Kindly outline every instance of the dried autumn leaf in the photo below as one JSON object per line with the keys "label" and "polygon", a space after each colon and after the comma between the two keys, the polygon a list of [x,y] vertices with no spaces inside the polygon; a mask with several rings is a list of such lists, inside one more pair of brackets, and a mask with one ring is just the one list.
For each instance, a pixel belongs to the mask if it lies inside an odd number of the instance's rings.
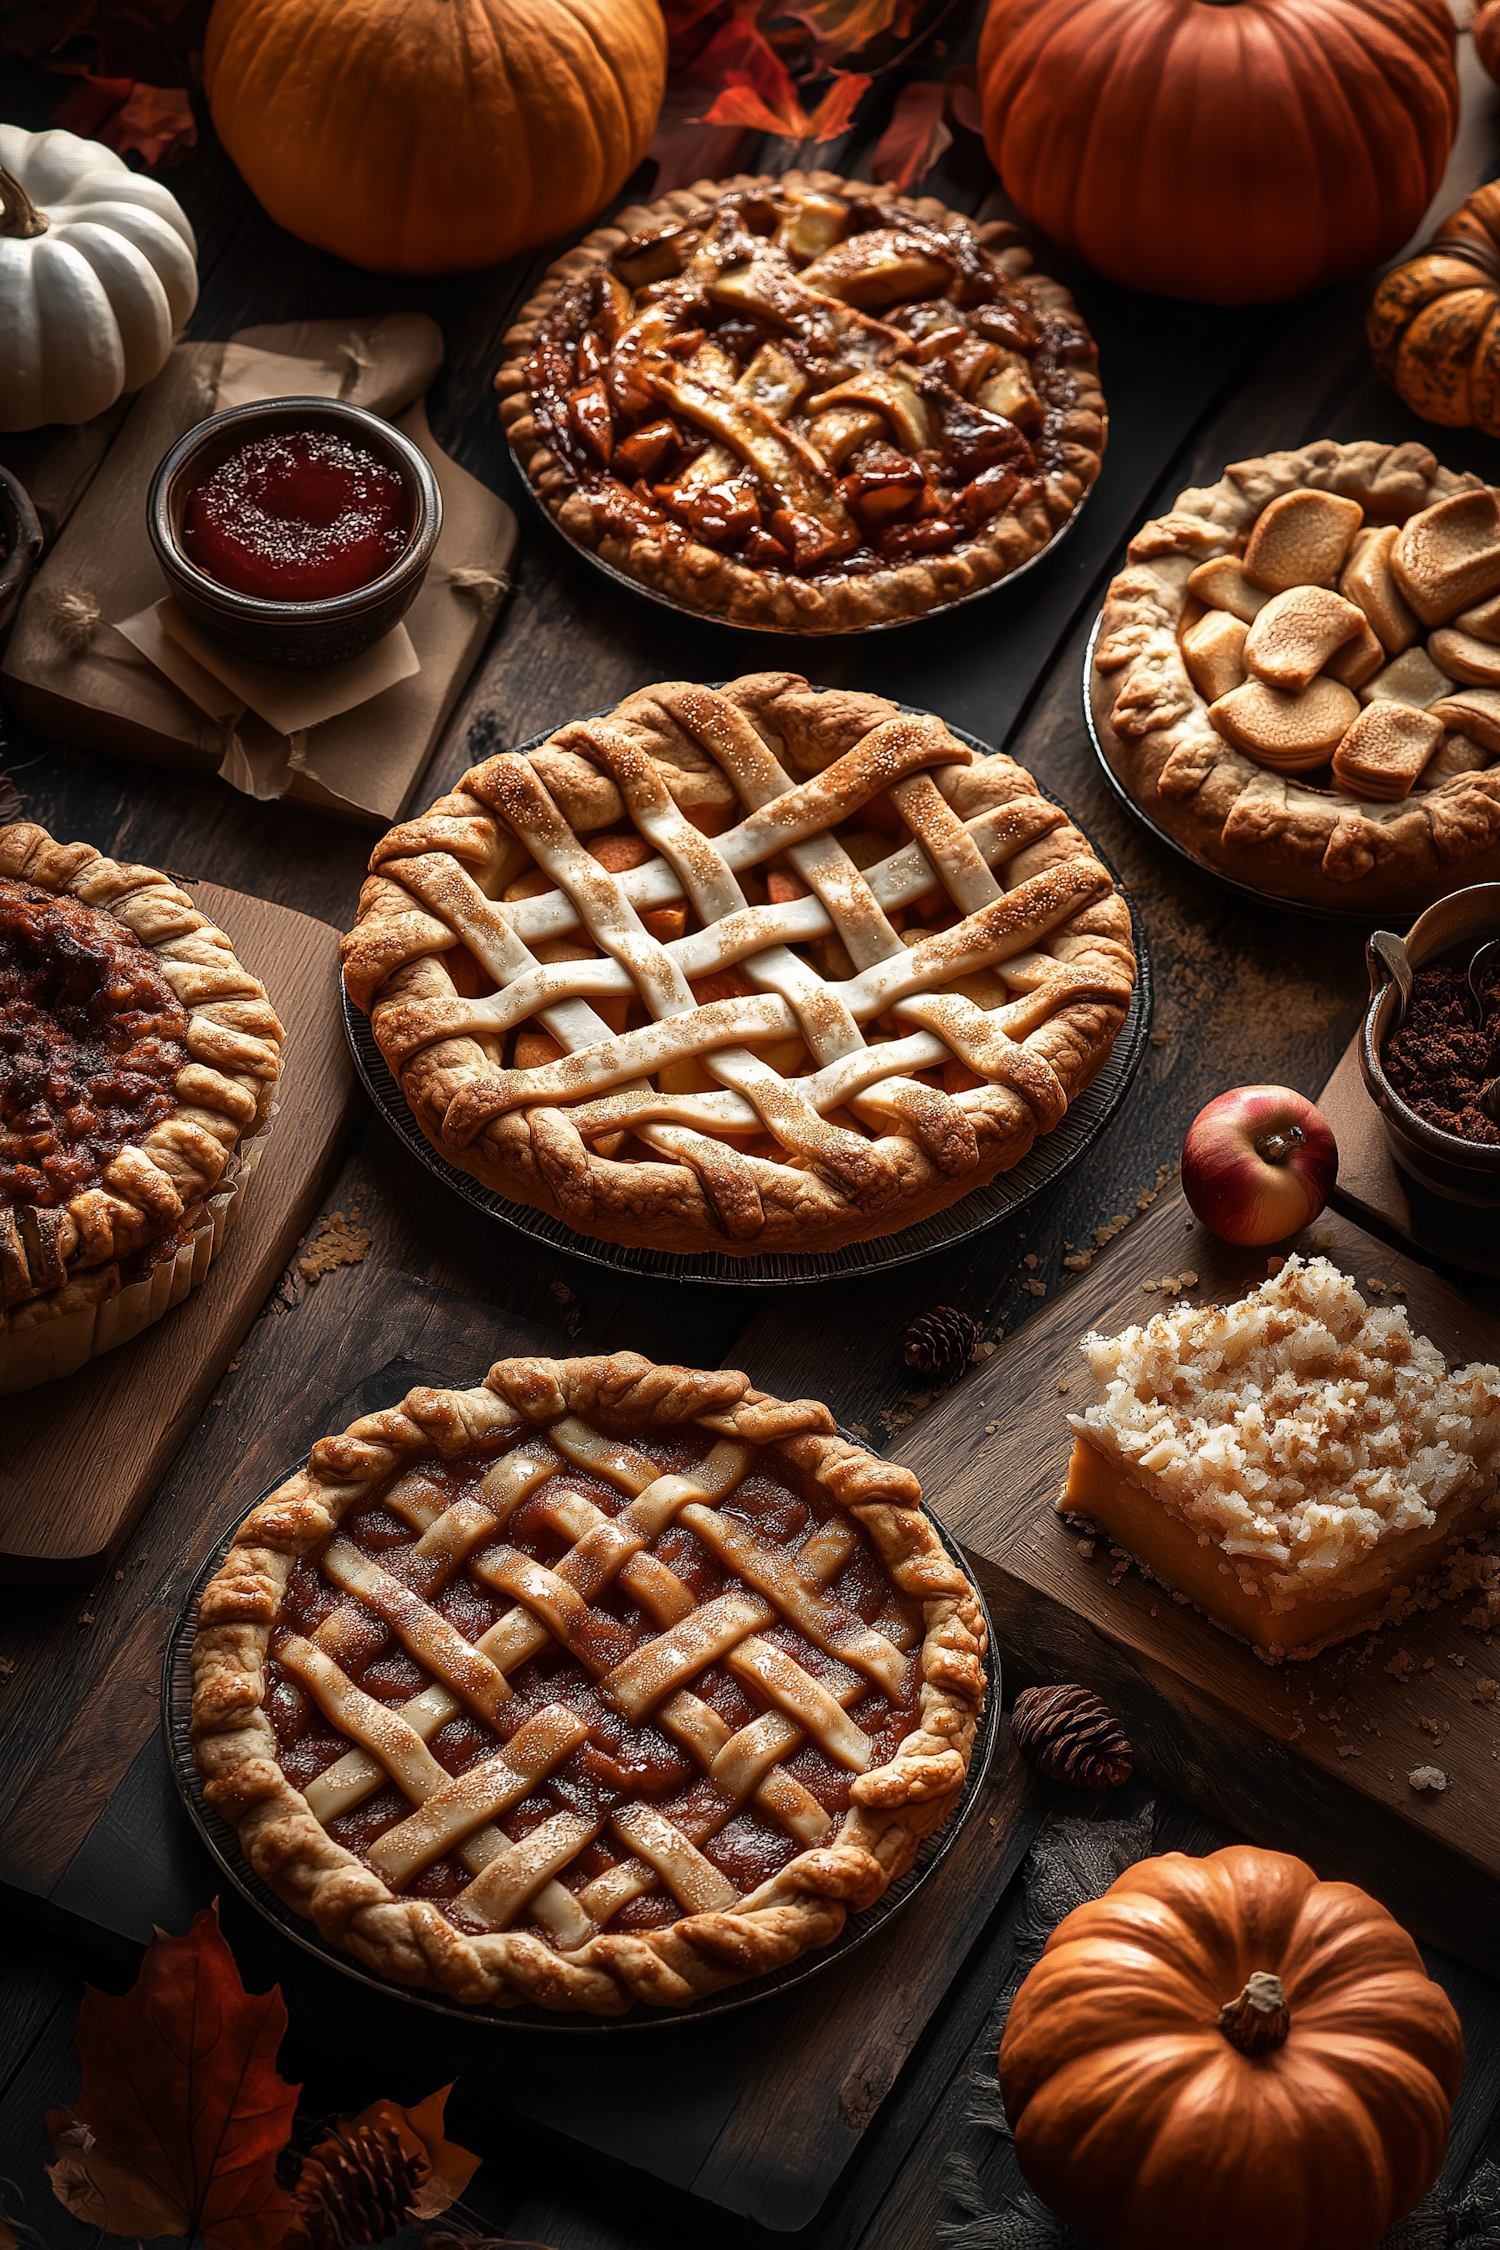
{"label": "dried autumn leaf", "polygon": [[[84,2077],[74,2108],[47,2117],[58,2161],[49,2171],[56,2194],[74,2214],[122,2235],[193,2235],[210,2250],[272,2250],[296,2212],[295,2203],[274,2181],[275,2158],[289,2137],[298,2090],[283,2083],[273,2064],[288,2021],[278,1988],[256,1997],[246,1994],[214,1909],[206,1909],[183,1938],[157,1932],[132,1991],[115,1998],[87,1987],[75,2035]],[[100,2218],[90,2189],[104,2206]]]}
{"label": "dried autumn leaf", "polygon": [[4,0],[0,7],[0,55],[11,52],[50,68],[77,69],[76,52],[55,62],[56,52],[76,40],[94,44],[91,67],[99,76],[166,86],[189,84],[193,59],[204,45],[211,0]]}
{"label": "dried autumn leaf", "polygon": [[948,114],[964,129],[980,135],[984,129],[981,98],[979,93],[977,68],[972,65],[955,65],[947,75]]}
{"label": "dried autumn leaf", "polygon": [[903,36],[915,11],[914,0],[792,0],[778,11],[793,17],[808,29],[816,40],[820,59],[827,63],[855,53],[888,30]]}
{"label": "dried autumn leaf", "polygon": [[54,111],[54,123],[70,131],[97,140],[122,155],[139,154],[148,170],[157,170],[180,159],[197,144],[196,125],[186,91],[179,87],[165,88],[128,80],[102,79],[86,71],[79,74],[78,84]]}
{"label": "dried autumn leaf", "polygon": [[952,143],[953,136],[945,121],[947,90],[942,83],[920,81],[906,85],[899,96],[890,121],[873,154],[870,166],[872,179],[905,190],[926,174]]}
{"label": "dried autumn leaf", "polygon": [[798,84],[755,22],[738,15],[720,28],[693,66],[693,79],[718,84],[724,89],[702,115],[703,124],[742,127],[800,140],[832,138],[844,131],[870,78],[857,74],[837,72],[828,91],[810,115],[803,106]]}
{"label": "dried autumn leaf", "polygon": [[418,2219],[434,2219],[458,2200],[479,2166],[481,2158],[444,2138],[444,2112],[452,2081],[412,2109],[403,2109],[387,2099],[376,2100],[355,2118],[340,2121],[340,2132],[346,2137],[364,2125],[394,2128],[404,2151],[410,2155],[424,2154],[430,2168],[414,2201],[414,2216]]}

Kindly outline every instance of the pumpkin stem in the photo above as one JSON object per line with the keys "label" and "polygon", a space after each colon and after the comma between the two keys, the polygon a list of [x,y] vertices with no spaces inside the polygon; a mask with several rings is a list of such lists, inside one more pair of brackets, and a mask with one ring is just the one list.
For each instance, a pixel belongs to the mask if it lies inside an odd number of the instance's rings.
{"label": "pumpkin stem", "polygon": [[1217,2026],[1238,2052],[1253,2057],[1280,2045],[1287,2037],[1290,2027],[1290,2017],[1281,1980],[1273,1974],[1255,1971],[1249,1978],[1241,1994],[1221,2008]]}
{"label": "pumpkin stem", "polygon": [[18,179],[4,166],[0,164],[0,235],[22,240],[37,237],[49,229],[50,221],[46,213],[39,211]]}

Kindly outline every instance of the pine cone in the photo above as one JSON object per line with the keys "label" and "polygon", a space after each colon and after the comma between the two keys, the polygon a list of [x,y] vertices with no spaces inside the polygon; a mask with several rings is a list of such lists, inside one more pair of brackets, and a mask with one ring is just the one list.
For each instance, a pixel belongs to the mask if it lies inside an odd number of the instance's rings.
{"label": "pine cone", "polygon": [[904,1341],[904,1364],[922,1378],[942,1384],[953,1381],[969,1362],[983,1335],[978,1323],[954,1307],[939,1306],[911,1320]]}
{"label": "pine cone", "polygon": [[395,2130],[386,2125],[364,2125],[347,2140],[334,2135],[318,2143],[304,2163],[294,2191],[300,2212],[284,2239],[286,2250],[351,2250],[388,2239],[413,2217],[415,2200],[430,2167],[426,2155],[407,2155]]}
{"label": "pine cone", "polygon": [[1043,1777],[1072,1786],[1096,1790],[1124,1785],[1133,1771],[1133,1750],[1115,1717],[1099,1698],[1079,1684],[1061,1684],[1028,1689],[1017,1697],[1011,1718],[1014,1744]]}

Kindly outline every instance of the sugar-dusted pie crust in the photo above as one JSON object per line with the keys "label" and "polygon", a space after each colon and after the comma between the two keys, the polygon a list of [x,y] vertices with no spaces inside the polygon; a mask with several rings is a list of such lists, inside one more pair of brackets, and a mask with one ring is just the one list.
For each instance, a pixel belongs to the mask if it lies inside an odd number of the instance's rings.
{"label": "sugar-dusted pie crust", "polygon": [[[506,338],[496,385],[512,448],[538,497],[569,537],[656,593],[744,628],[841,633],[921,615],[994,583],[1039,553],[1069,521],[1099,473],[1107,425],[1094,345],[1066,289],[1038,274],[1012,225],[978,225],[934,200],[820,171],[777,178],[744,176],[678,190],[648,206],[630,208],[556,261]],[[792,433],[786,445],[763,416],[741,450],[731,434],[748,370],[735,372],[713,341],[714,307],[696,298],[670,310],[671,351],[650,348],[644,378],[654,404],[620,365],[602,377],[610,402],[586,443],[565,398],[595,368],[575,365],[577,341],[599,329],[597,291],[622,245],[707,220],[727,200],[789,213],[810,207],[809,240],[794,251],[799,271],[822,241],[818,213],[840,198],[856,207],[855,225],[834,237],[835,245],[884,228],[918,230],[906,296],[859,284],[847,304],[818,297],[820,321],[847,319],[872,364],[904,370],[882,418],[884,378],[856,375],[852,389],[869,388],[881,443],[927,465],[926,524],[885,542],[872,528],[845,567],[775,557],[772,517],[778,505],[797,508],[810,491],[815,511],[844,520],[847,428],[833,449],[811,434],[808,407],[831,392],[804,381],[800,402],[787,408],[783,360],[761,386],[770,422]],[[604,450],[663,414],[663,398],[694,444],[712,434],[738,456],[725,472],[758,494],[761,526],[751,537],[696,534],[654,498],[652,466]],[[891,340],[890,317],[921,301],[971,329],[993,287],[994,360],[1015,365],[1024,380],[1014,400],[991,395],[977,331],[951,365]],[[970,448],[991,428],[984,401],[1006,422],[1013,415],[1027,436],[1009,499],[988,517],[965,472],[945,457],[947,417],[966,407]],[[748,307],[762,342],[801,350],[810,316],[789,301],[767,314]],[[659,306],[666,283],[643,282],[628,293],[615,281],[631,321]],[[956,544],[935,529],[946,518],[964,525]],[[764,239],[764,215],[735,241]],[[767,283],[770,298],[787,296],[784,275]],[[554,337],[554,310],[565,310],[566,338]],[[691,376],[693,411],[678,403]],[[541,364],[559,341],[567,359]],[[836,348],[862,367],[846,336]],[[593,297],[574,287],[599,274]],[[754,271],[747,258],[732,281]]]}
{"label": "sugar-dusted pie crust", "polygon": [[446,1158],[500,1193],[605,1240],[691,1253],[817,1252],[905,1227],[1013,1166],[1099,1072],[1125,1016],[1136,970],[1128,911],[1084,837],[1007,756],[975,757],[937,720],[852,691],[818,691],[797,674],[765,673],[712,689],[680,681],[638,691],[605,717],[568,724],[536,751],[489,758],[425,814],[392,830],[378,846],[344,955],[346,981],[422,1129]]}
{"label": "sugar-dusted pie crust", "polygon": [[[9,1185],[0,1202],[0,1394],[65,1375],[138,1333],[200,1283],[229,1225],[270,1125],[283,1032],[261,984],[241,966],[227,938],[168,877],[146,867],[116,863],[85,844],[59,844],[34,823],[0,826],[0,901],[26,942],[30,968],[0,959],[0,1001],[42,990],[28,1006],[28,1056],[11,1066],[16,1116],[0,1116],[0,1153]],[[82,1042],[49,1016],[47,998],[56,953],[58,990],[93,1013]],[[123,1067],[147,1093],[138,1131],[104,1106],[120,1092],[111,1075]],[[56,1188],[37,1171],[37,1131],[59,1158]],[[50,1057],[51,1090],[38,1085]]]}
{"label": "sugar-dusted pie crust", "polygon": [[[439,1988],[461,2002],[621,2015],[637,2000],[677,2008],[825,1945],[911,1865],[920,1842],[946,1819],[964,1785],[985,1692],[983,1611],[928,1520],[914,1476],[839,1439],[825,1406],[766,1397],[742,1373],[660,1367],[628,1351],[605,1358],[503,1360],[472,1391],[421,1390],[313,1446],[308,1466],[249,1515],[200,1601],[193,1659],[193,1742],[209,1803],[234,1824],[253,1870],[328,1940],[399,1983]],[[273,1699],[288,1664],[342,1720],[343,1770],[364,1756],[407,1783],[360,1853],[337,1842],[284,1772]],[[842,1818],[823,1815],[787,1765],[827,1713],[854,1719],[895,1664],[910,1728],[885,1762],[844,1777]],[[392,1887],[371,1859],[408,1803],[428,1832],[411,1864],[431,1869],[436,1839],[490,1876],[467,1895]],[[747,1808],[774,1834],[776,1870],[738,1897],[661,1809],[691,1803],[705,1849]],[[554,1507],[566,1553],[545,1568],[517,1548],[528,1495],[573,1461],[589,1470],[604,1509],[564,1493]],[[736,1488],[766,1465],[801,1501],[800,1526],[734,1513]],[[691,1744],[689,1795],[655,1784],[655,1803],[630,1801],[656,1747]],[[848,1561],[862,1552],[891,1590],[870,1625],[840,1606]],[[470,1734],[439,1771],[421,1747],[460,1705],[489,1712],[495,1732]],[[489,1481],[453,1500],[451,1484],[415,1506],[423,1463],[463,1464],[494,1461]],[[385,1568],[368,1573],[340,1531],[377,1500]],[[699,1465],[663,1475],[629,1441],[695,1438]],[[618,1908],[649,1892],[677,1915],[663,1924],[611,1930]],[[712,1601],[693,1596],[675,1574],[694,1545],[720,1572]],[[512,1883],[502,1905],[489,1884],[573,1821],[577,1832]],[[766,1692],[728,1703],[712,1676],[741,1650],[740,1678],[766,1677]],[[602,1833],[613,1865],[603,1891],[574,1860]],[[316,1568],[349,1593],[296,1609]],[[370,1692],[351,1693],[352,1650],[373,1666]],[[322,1611],[311,1640],[293,1637],[279,1621]],[[813,1846],[798,1848],[798,1806],[812,1808]],[[392,1543],[404,1508],[420,1545]],[[802,1628],[857,1666],[821,1658]],[[509,1786],[507,1749],[531,1787]],[[695,1911],[701,1886],[726,1903]],[[640,1730],[620,1748],[620,1717]]]}
{"label": "sugar-dusted pie crust", "polygon": [[1438,501],[1481,485],[1478,478],[1444,469],[1424,445],[1319,442],[1231,465],[1217,485],[1182,492],[1167,515],[1145,524],[1130,542],[1128,566],[1112,580],[1104,607],[1089,688],[1096,727],[1111,767],[1144,815],[1199,861],[1269,895],[1353,914],[1416,911],[1452,890],[1500,878],[1500,765],[1461,773],[1388,804],[1273,772],[1219,737],[1178,647],[1192,570],[1215,557],[1242,555],[1256,520],[1272,500],[1301,488],[1344,495],[1360,504],[1369,525],[1399,524]]}

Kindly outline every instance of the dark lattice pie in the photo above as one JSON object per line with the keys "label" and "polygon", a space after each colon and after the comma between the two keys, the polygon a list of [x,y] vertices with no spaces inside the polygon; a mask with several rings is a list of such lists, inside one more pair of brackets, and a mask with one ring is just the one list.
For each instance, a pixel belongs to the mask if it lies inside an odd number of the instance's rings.
{"label": "dark lattice pie", "polygon": [[169,877],[150,868],[113,862],[86,844],[60,844],[34,823],[0,826],[0,1396],[72,1373],[89,1359],[130,1339],[184,1298],[204,1277],[259,1152],[279,1074],[282,1029],[263,987],[237,960],[231,942]]}
{"label": "dark lattice pie", "polygon": [[346,981],[421,1127],[444,1156],[508,1197],[550,1211],[586,1235],[680,1252],[820,1251],[908,1226],[1017,1163],[1103,1065],[1128,1007],[1135,967],[1128,911],[1082,834],[1008,757],[976,757],[938,721],[866,695],[816,690],[795,674],[757,674],[714,690],[680,681],[640,691],[604,718],[567,725],[535,752],[491,757],[426,814],[391,831],[378,847],[344,956]]}
{"label": "dark lattice pie", "polygon": [[252,1512],[201,1600],[193,1660],[195,1753],[210,1803],[233,1821],[253,1869],[329,1940],[398,1982],[439,1987],[462,2002],[621,2014],[637,2000],[677,2007],[824,1945],[907,1868],[962,1791],[985,1690],[983,1611],[924,1514],[915,1477],[837,1438],[826,1407],[765,1397],[741,1374],[662,1367],[627,1352],[607,1359],[501,1361],[472,1392],[422,1391],[314,1446],[308,1467]]}
{"label": "dark lattice pie", "polygon": [[937,202],[821,172],[682,189],[595,232],[556,263],[508,336],[496,386],[512,444],[539,497],[568,535],[657,592],[745,627],[839,632],[917,615],[995,582],[1040,551],[1068,521],[1098,474],[1106,430],[1094,345],[1066,290],[1037,275],[1013,225],[977,225]]}

